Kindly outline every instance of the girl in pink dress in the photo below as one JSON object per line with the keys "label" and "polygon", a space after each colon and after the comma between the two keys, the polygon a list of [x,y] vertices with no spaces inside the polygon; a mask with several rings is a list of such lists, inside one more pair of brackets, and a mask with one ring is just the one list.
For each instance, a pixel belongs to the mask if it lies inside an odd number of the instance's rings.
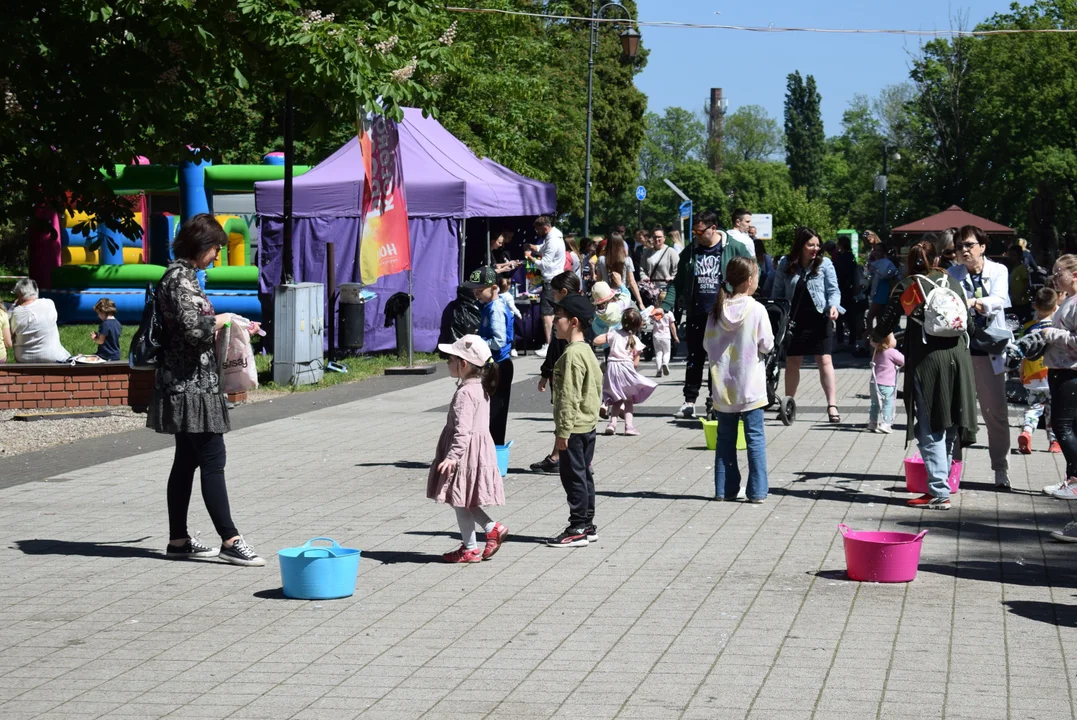
{"label": "girl in pink dress", "polygon": [[639,374],[637,369],[643,344],[638,335],[642,326],[642,316],[635,308],[628,308],[623,313],[620,327],[609,331],[603,338],[596,338],[596,346],[607,342],[609,351],[603,382],[603,403],[609,407],[610,420],[605,430],[606,435],[616,434],[618,417],[625,418],[625,436],[635,436],[640,434],[633,424],[634,405],[646,401],[657,386],[653,381]]}
{"label": "girl in pink dress", "polygon": [[[465,335],[451,345],[441,344],[437,348],[448,356],[450,376],[459,380],[449,411],[446,425],[440,436],[435,458],[428,474],[427,498],[450,505],[455,510],[461,533],[462,542],[459,548],[442,556],[446,563],[471,563],[489,559],[498,551],[508,534],[507,528],[489,517],[482,507],[504,505],[502,478],[498,468],[495,446],[489,428],[490,398],[497,386],[497,365],[492,360],[488,343],[477,335]],[[480,549],[476,541],[476,524],[485,531],[485,547]]]}

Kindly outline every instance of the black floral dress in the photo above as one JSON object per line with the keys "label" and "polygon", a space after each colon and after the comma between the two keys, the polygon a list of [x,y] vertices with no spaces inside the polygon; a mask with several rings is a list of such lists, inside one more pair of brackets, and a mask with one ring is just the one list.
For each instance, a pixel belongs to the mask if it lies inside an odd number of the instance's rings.
{"label": "black floral dress", "polygon": [[176,260],[169,265],[156,290],[157,303],[164,327],[164,343],[155,381],[153,396],[146,425],[160,433],[224,433],[230,430],[226,399],[220,392],[219,369],[215,339],[215,311],[199,284],[193,264],[186,260]]}

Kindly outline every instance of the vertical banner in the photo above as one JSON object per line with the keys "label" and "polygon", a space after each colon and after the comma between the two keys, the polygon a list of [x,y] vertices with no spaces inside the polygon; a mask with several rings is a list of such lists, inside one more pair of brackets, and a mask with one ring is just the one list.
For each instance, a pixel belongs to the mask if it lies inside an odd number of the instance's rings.
{"label": "vertical banner", "polygon": [[360,137],[365,171],[365,184],[362,208],[363,226],[360,247],[360,269],[362,284],[371,284],[381,277],[411,269],[410,246],[407,211],[399,149],[399,135],[396,123],[381,116],[374,116]]}

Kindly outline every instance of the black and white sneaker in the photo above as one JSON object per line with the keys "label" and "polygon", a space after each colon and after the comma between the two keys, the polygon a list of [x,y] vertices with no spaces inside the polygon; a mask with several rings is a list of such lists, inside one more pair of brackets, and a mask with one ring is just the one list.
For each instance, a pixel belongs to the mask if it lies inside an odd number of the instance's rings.
{"label": "black and white sneaker", "polygon": [[219,553],[218,549],[209,547],[200,542],[197,538],[188,538],[183,546],[167,545],[165,556],[169,559],[207,559],[217,557]]}
{"label": "black and white sneaker", "polygon": [[241,535],[230,548],[222,544],[219,554],[220,559],[224,560],[230,563],[243,566],[254,567],[260,567],[266,564],[265,559],[261,557],[248,545]]}
{"label": "black and white sneaker", "polygon": [[597,543],[599,539],[597,526],[592,523],[585,527],[585,533],[588,543]]}
{"label": "black and white sneaker", "polygon": [[547,544],[552,547],[566,548],[584,546],[588,545],[588,539],[586,533],[586,529],[581,527],[577,528],[569,527],[558,536],[547,541]]}

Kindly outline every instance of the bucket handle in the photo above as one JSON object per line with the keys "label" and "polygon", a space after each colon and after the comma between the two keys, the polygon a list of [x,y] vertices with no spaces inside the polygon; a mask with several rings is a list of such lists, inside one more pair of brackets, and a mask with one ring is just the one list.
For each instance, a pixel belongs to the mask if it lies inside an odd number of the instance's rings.
{"label": "bucket handle", "polygon": [[340,548],[341,546],[334,539],[327,537],[322,536],[320,537],[316,537],[309,540],[301,547],[306,548],[312,547],[312,544],[317,541],[326,541],[332,544],[331,548]]}
{"label": "bucket handle", "polygon": [[917,542],[921,541],[928,532],[928,529],[925,529],[918,534],[917,535],[912,542]]}
{"label": "bucket handle", "polygon": [[850,529],[848,525],[844,523],[839,523],[838,527],[843,537],[847,536],[850,531]]}

